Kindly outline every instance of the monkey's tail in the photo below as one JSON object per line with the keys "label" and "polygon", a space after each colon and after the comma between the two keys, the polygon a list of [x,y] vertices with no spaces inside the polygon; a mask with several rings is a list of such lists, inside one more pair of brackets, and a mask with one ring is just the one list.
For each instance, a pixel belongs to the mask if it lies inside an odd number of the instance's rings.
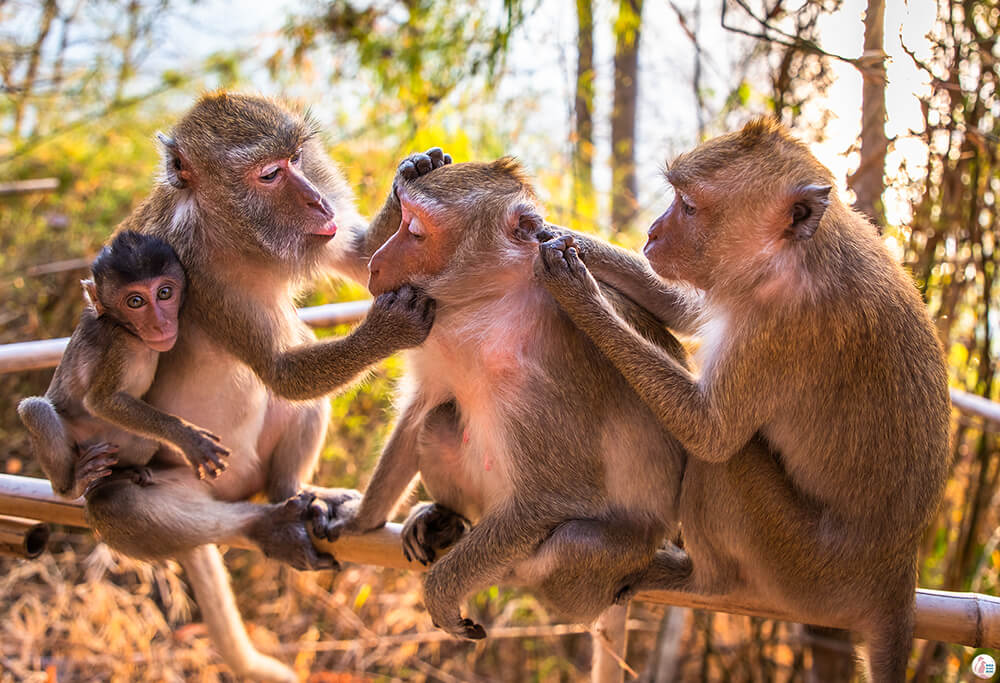
{"label": "monkey's tail", "polygon": [[229,576],[216,545],[206,544],[180,554],[176,557],[185,570],[213,644],[218,648],[223,659],[233,671],[238,679],[250,678],[263,681],[286,683],[298,681],[298,677],[290,667],[271,657],[258,652],[248,637],[229,582]]}

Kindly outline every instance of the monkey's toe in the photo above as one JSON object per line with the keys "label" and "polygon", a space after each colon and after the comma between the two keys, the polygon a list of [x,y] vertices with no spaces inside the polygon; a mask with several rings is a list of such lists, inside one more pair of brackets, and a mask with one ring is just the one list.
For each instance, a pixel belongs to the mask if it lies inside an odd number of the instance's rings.
{"label": "monkey's toe", "polygon": [[481,640],[486,638],[486,632],[483,626],[466,618],[462,618],[459,623],[459,630],[457,636],[470,640]]}

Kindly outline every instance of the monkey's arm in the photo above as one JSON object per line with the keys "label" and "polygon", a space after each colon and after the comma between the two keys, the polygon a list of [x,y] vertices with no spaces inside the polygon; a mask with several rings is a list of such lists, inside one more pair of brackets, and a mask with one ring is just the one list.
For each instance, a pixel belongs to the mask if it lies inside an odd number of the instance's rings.
{"label": "monkey's arm", "polygon": [[679,290],[663,281],[652,269],[644,258],[633,252],[616,246],[590,235],[555,226],[546,225],[544,237],[571,236],[584,263],[597,280],[614,288],[659,319],[665,326],[682,333],[693,333],[698,312],[697,304]]}
{"label": "monkey's arm", "polygon": [[381,295],[374,301],[366,319],[346,337],[303,344],[287,349],[280,348],[274,334],[272,325],[258,316],[249,302],[231,301],[225,309],[207,298],[216,290],[208,281],[192,288],[192,297],[188,305],[195,304],[206,321],[206,330],[221,345],[247,364],[274,393],[287,399],[304,400],[324,396],[347,384],[370,366],[397,351],[419,345],[429,333],[434,315],[434,301],[419,291],[408,286]]}
{"label": "monkey's arm", "polygon": [[174,415],[160,411],[142,400],[134,397],[122,389],[129,370],[126,363],[112,349],[107,351],[95,370],[91,385],[83,399],[84,406],[92,414],[128,431],[162,443],[173,445],[182,452],[195,472],[203,479],[207,474],[217,478],[228,466],[224,459],[231,452],[218,443],[219,437]]}
{"label": "monkey's arm", "polygon": [[735,380],[754,385],[753,375],[761,368],[748,368],[745,373],[724,372],[713,382],[699,381],[664,350],[643,338],[623,321],[600,294],[597,283],[579,258],[575,249],[562,240],[554,240],[540,245],[540,255],[536,270],[550,292],[577,325],[612,362],[661,422],[694,457],[711,462],[725,462],[748,442],[765,420],[766,397],[759,402],[741,400],[747,393]]}
{"label": "monkey's arm", "polygon": [[335,541],[342,534],[358,534],[380,528],[386,523],[401,500],[409,491],[418,473],[418,435],[420,426],[416,421],[416,407],[411,403],[404,410],[378,461],[370,482],[355,510],[348,510],[346,515],[333,510],[313,510],[313,528],[316,535]]}

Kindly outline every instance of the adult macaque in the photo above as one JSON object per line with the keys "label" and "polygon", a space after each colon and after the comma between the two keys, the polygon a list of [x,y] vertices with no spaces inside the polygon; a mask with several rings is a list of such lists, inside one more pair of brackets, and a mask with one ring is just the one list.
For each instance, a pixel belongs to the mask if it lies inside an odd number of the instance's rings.
{"label": "adult macaque", "polygon": [[[625,577],[645,569],[668,534],[675,532],[676,504],[684,457],[680,448],[616,370],[562,312],[533,275],[539,233],[544,227],[533,192],[516,162],[506,157],[492,163],[450,165],[413,180],[396,182],[403,213],[397,231],[371,259],[369,289],[377,295],[411,282],[438,302],[434,327],[423,345],[409,353],[411,371],[401,403],[401,416],[362,499],[351,517],[316,521],[316,532],[329,538],[367,532],[384,524],[418,474],[437,504],[418,507],[406,524],[404,547],[409,556],[432,561],[436,549],[461,536],[452,550],[433,565],[425,579],[425,602],[435,624],[454,635],[475,640],[486,636],[483,627],[460,615],[461,602],[469,593],[501,581],[531,586],[558,610],[577,620],[591,621],[614,602]],[[681,347],[652,316],[609,289],[604,293],[637,330],[684,362]],[[458,514],[475,524],[466,534]],[[688,559],[676,550],[676,561],[682,566]]]}
{"label": "adult macaque", "polygon": [[[214,542],[243,539],[253,542],[267,554],[302,568],[335,567],[334,558],[316,553],[305,526],[310,501],[334,508],[355,493],[311,487],[305,495],[297,495],[312,474],[326,430],[330,404],[319,397],[348,382],[375,361],[423,340],[432,324],[433,306],[423,294],[410,290],[377,298],[367,319],[349,337],[318,342],[296,315],[295,295],[305,283],[328,268],[356,278],[367,277],[367,258],[399,225],[399,204],[393,195],[369,228],[360,218],[345,179],[324,154],[313,123],[273,99],[218,92],[204,96],[162,141],[165,171],[150,194],[120,226],[164,239],[175,249],[186,269],[188,288],[176,347],[161,357],[154,382],[144,398],[150,405],[208,428],[235,453],[224,478],[199,480],[183,462],[166,454],[150,462],[156,486],[142,487],[124,479],[101,486],[90,495],[87,508],[93,525],[111,546],[132,556],[149,558],[176,556],[187,571],[213,640],[237,676],[268,680],[296,680],[291,668],[254,650],[242,625]],[[409,165],[419,173],[445,163],[438,149]],[[245,499],[263,491],[271,503],[254,505]]]}
{"label": "adult macaque", "polygon": [[[561,306],[611,360],[656,415],[693,456],[685,473],[680,512],[693,571],[681,576],[661,566],[633,581],[632,589],[659,587],[762,596],[808,620],[837,614],[867,639],[871,681],[903,681],[912,637],[917,548],[921,534],[934,515],[946,478],[949,426],[947,375],[934,329],[915,288],[863,217],[844,206],[832,189],[832,174],[777,124],[761,119],[679,157],[666,174],[677,193],[673,204],[651,227],[645,254],[659,276],[699,290],[677,320],[698,320],[702,342],[698,376],[635,332],[606,301],[587,267],[602,275],[611,261],[584,239],[580,257],[574,236],[563,236],[540,246],[539,274]],[[642,303],[664,289],[630,266],[618,272],[627,293]],[[746,457],[745,443],[757,433],[775,450],[775,458]]]}
{"label": "adult macaque", "polygon": [[164,442],[176,446],[199,476],[217,476],[225,469],[228,450],[220,446],[216,436],[173,415],[161,412],[140,399],[152,383],[160,355],[173,347],[178,335],[178,317],[185,291],[185,273],[172,248],[164,240],[125,230],[100,252],[92,267],[92,279],[82,282],[87,305],[44,397],[29,397],[20,403],[17,410],[31,437],[33,449],[57,493],[74,500],[111,475],[113,465],[125,466],[140,485],[149,482],[145,466]]}

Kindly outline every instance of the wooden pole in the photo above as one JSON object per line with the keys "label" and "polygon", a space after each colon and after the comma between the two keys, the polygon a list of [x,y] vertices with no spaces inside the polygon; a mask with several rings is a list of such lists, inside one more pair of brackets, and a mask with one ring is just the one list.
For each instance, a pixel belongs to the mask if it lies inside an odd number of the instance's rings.
{"label": "wooden pole", "polygon": [[[954,643],[977,648],[1000,648],[1000,598],[974,593],[957,593],[918,589],[916,597],[916,638]],[[71,526],[86,527],[81,500],[67,501],[55,495],[46,479],[0,474],[0,515],[13,515]],[[341,539],[334,543],[314,538],[316,548],[331,553],[341,561],[417,571],[426,570],[419,563],[407,561],[401,551],[400,535],[401,525],[389,523],[382,529],[365,535]],[[756,601],[735,601],[724,596],[702,596],[670,591],[651,591],[638,594],[639,599],[665,604],[798,622],[794,614],[786,613]],[[852,624],[829,619],[815,625],[850,629]]]}
{"label": "wooden pole", "polygon": [[0,516],[0,554],[31,559],[39,556],[46,548],[49,537],[49,529],[47,525],[36,520],[7,516]]}
{"label": "wooden pole", "polygon": [[0,197],[38,192],[50,192],[59,189],[59,180],[56,178],[41,178],[39,179],[34,179],[0,182]]}

